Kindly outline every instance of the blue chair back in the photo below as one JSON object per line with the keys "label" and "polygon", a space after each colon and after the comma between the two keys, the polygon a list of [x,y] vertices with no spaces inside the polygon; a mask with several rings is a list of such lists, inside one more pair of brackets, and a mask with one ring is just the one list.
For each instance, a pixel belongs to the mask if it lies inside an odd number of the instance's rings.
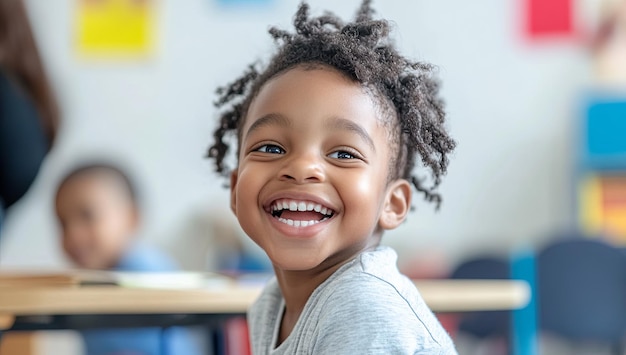
{"label": "blue chair back", "polygon": [[555,242],[540,252],[537,258],[537,285],[539,308],[539,326],[541,330],[551,332],[571,340],[579,340],[602,341],[614,344],[620,342],[626,329],[626,254],[602,241],[582,238]]}
{"label": "blue chair back", "polygon": [[[499,337],[508,340],[511,320],[511,313],[508,311],[479,311],[475,312],[462,312],[458,330],[480,339]],[[479,257],[461,263],[453,272],[450,278],[455,279],[510,279],[510,268],[508,263],[504,258],[492,257]]]}

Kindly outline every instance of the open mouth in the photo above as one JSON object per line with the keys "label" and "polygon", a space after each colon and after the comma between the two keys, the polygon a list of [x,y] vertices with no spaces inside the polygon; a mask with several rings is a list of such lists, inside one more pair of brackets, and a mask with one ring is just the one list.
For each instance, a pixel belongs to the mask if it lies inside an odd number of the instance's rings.
{"label": "open mouth", "polygon": [[298,227],[307,227],[327,220],[333,217],[335,213],[335,211],[323,205],[309,201],[303,201],[283,199],[280,199],[275,201],[271,204],[269,213],[279,221],[288,225]]}

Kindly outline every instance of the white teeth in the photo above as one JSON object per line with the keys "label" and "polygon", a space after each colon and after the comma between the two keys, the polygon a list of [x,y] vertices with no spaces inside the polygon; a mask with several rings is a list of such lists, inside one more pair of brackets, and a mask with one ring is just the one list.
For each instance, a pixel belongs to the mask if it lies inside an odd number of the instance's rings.
{"label": "white teeth", "polygon": [[296,221],[289,219],[282,218],[278,218],[279,221],[288,225],[298,227],[304,227],[311,226],[327,219],[329,218],[325,218],[320,221],[315,220],[307,221]]}
{"label": "white teeth", "polygon": [[285,210],[305,212],[303,211],[314,211],[322,214],[328,216],[334,214],[333,210],[323,206],[320,204],[316,204],[312,202],[299,201],[291,200],[281,200],[274,203],[270,208],[272,212],[277,211]]}

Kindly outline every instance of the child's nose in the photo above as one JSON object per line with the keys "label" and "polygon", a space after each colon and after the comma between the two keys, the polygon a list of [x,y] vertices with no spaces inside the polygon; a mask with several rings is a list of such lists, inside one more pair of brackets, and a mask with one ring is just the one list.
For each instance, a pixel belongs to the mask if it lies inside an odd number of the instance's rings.
{"label": "child's nose", "polygon": [[285,163],[280,172],[280,179],[287,180],[300,184],[304,183],[321,182],[325,180],[323,158],[317,153],[311,152],[300,154],[293,154]]}

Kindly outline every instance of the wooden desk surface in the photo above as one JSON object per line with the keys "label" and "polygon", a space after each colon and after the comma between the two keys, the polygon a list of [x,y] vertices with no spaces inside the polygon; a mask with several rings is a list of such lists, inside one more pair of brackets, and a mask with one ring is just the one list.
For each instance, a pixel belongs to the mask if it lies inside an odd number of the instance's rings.
{"label": "wooden desk surface", "polygon": [[529,285],[524,281],[500,280],[433,280],[429,281],[416,281],[415,283],[428,306],[435,312],[455,312],[501,310],[513,310],[525,307],[530,302],[531,291]]}
{"label": "wooden desk surface", "polygon": [[[244,313],[259,294],[260,287],[231,285],[233,286],[211,289],[196,289],[170,290],[135,288],[126,288],[115,286],[89,286],[7,287],[0,289],[0,315],[10,316],[72,314],[143,314],[188,313],[203,314]],[[521,281],[497,280],[431,280],[415,282],[428,306],[435,312],[455,312],[460,311],[516,309],[525,306],[529,302],[530,292],[528,285]]]}

